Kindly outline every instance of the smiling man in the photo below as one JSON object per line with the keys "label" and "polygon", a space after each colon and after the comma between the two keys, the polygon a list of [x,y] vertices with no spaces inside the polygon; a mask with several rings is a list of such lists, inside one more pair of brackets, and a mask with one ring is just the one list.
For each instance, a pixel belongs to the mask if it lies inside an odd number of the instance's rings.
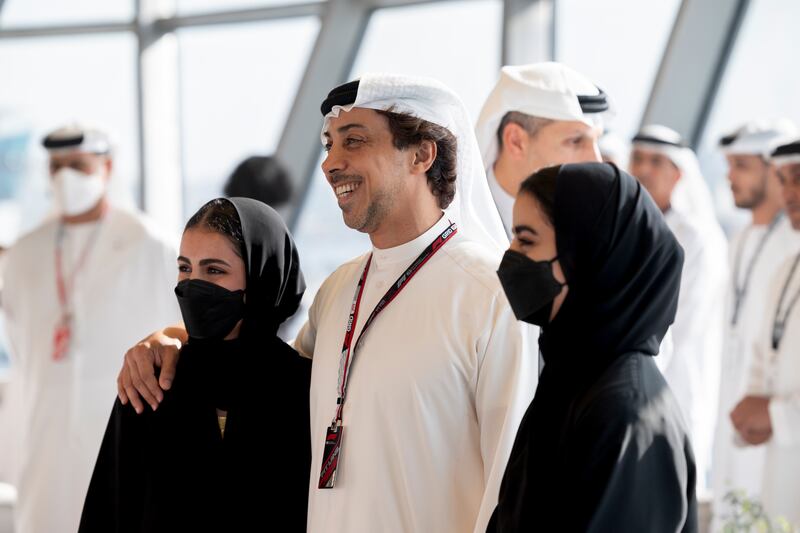
{"label": "smiling man", "polygon": [[[314,359],[311,402],[313,458],[309,507],[309,531],[347,532],[402,531],[483,532],[496,502],[500,481],[518,424],[536,386],[535,358],[525,358],[522,334],[494,276],[497,246],[504,238],[496,215],[487,225],[467,212],[481,202],[492,207],[468,119],[458,98],[442,85],[424,80],[369,76],[333,90],[321,108],[326,118],[322,136],[328,154],[322,166],[349,227],[369,234],[374,250],[340,267],[322,286],[309,313],[309,320],[296,341],[297,350]],[[329,444],[344,431],[341,449]],[[329,467],[339,458],[337,473]]]}
{"label": "smiling man", "polygon": [[[310,475],[308,532],[316,533],[361,533],[390,532],[483,533],[497,501],[499,486],[520,420],[533,395],[537,378],[536,364],[494,272],[507,240],[491,199],[470,120],[458,96],[434,80],[385,75],[370,75],[333,89],[322,105],[324,120],[322,139],[327,153],[322,167],[349,228],[369,234],[373,250],[340,266],[322,285],[309,311],[308,321],[295,340],[295,349],[313,360],[310,406],[313,461]],[[160,391],[152,374],[156,336],[128,353],[121,377],[121,396],[138,402],[138,390],[150,401],[158,401]],[[162,357],[161,386],[174,371],[175,350]]]}

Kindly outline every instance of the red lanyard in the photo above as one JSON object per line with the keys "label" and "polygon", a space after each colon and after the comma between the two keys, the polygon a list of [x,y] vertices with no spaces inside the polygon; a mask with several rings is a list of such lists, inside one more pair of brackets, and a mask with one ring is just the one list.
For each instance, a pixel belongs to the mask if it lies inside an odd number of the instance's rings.
{"label": "red lanyard", "polygon": [[431,243],[390,287],[377,304],[367,319],[354,346],[352,342],[361,299],[372,260],[371,254],[359,280],[347,324],[341,355],[343,360],[342,369],[338,385],[337,412],[334,423],[341,422],[350,374],[349,370],[354,362],[362,338],[376,318],[407,285],[414,276],[424,265],[457,231],[456,224],[451,222],[450,226]]}
{"label": "red lanyard", "polygon": [[56,282],[61,314],[53,335],[53,348],[52,357],[54,361],[62,361],[69,352],[72,333],[72,319],[70,311],[69,293],[73,291],[76,274],[82,269],[91,250],[97,239],[101,223],[97,223],[72,272],[68,284],[63,273],[63,243],[65,230],[64,225],[60,224],[57,233],[55,252],[55,266]]}
{"label": "red lanyard", "polygon": [[55,265],[56,281],[59,300],[63,313],[68,313],[68,292],[72,291],[77,273],[82,269],[91,250],[96,240],[101,223],[97,223],[89,239],[81,253],[77,262],[72,271],[68,285],[63,274],[63,244],[65,229],[64,224],[60,224],[57,233],[55,252]]}
{"label": "red lanyard", "polygon": [[336,415],[326,434],[318,489],[334,488],[343,431],[343,410],[346,399],[351,368],[355,361],[361,340],[378,315],[390,304],[424,265],[457,231],[456,224],[451,222],[447,229],[438,236],[411,264],[400,277],[396,280],[379,301],[365,322],[360,334],[353,345],[354,330],[358,316],[361,300],[372,259],[370,256],[359,279],[347,323],[340,361],[340,373],[337,388],[338,393]]}

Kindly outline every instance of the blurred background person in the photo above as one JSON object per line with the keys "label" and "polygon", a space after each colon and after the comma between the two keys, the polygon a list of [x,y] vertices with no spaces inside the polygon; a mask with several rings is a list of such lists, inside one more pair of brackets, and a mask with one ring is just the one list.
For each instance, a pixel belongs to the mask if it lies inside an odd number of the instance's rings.
{"label": "blurred background person", "polygon": [[110,202],[107,193],[114,166],[111,143],[103,131],[71,124],[51,132],[42,142],[49,155],[49,166],[57,215],[19,239],[7,253],[2,300],[11,352],[11,381],[3,406],[8,422],[6,437],[19,452],[11,477],[19,492],[15,516],[17,533],[72,532],[77,529],[81,509],[114,394],[114,377],[120,351],[155,325],[179,319],[178,310],[171,292],[176,270],[174,248],[147,223],[140,213],[119,209]]}
{"label": "blurred background person", "polygon": [[603,130],[603,115],[608,113],[610,106],[607,95],[584,75],[562,64],[553,61],[519,66],[503,66],[499,79],[483,106],[477,122],[476,132],[491,192],[507,233],[511,237],[513,203],[522,181],[541,168],[558,164],[601,161],[597,142]]}
{"label": "blurred background person", "polygon": [[239,163],[229,177],[224,187],[224,192],[227,197],[243,197],[258,200],[277,210],[285,206],[293,196],[293,185],[287,170],[274,156],[250,156]]}
{"label": "blurred background person", "polygon": [[750,497],[759,499],[765,448],[737,445],[729,414],[746,390],[746,377],[753,358],[754,348],[766,307],[768,288],[781,263],[800,249],[800,233],[793,230],[785,211],[777,169],[770,159],[771,152],[783,142],[791,140],[798,134],[796,127],[787,119],[773,121],[757,120],[747,122],[721,138],[718,145],[727,162],[727,177],[735,205],[750,214],[750,222],[732,237],[729,249],[729,267],[731,280],[728,284],[724,317],[725,331],[721,366],[719,402],[713,449],[712,487],[714,494],[714,531],[720,529],[722,517],[731,513],[724,497],[732,491],[742,491]]}
{"label": "blurred background person", "polygon": [[694,153],[677,132],[661,125],[650,125],[642,128],[633,139],[629,167],[631,173],[642,183],[664,215],[667,224],[684,250],[685,256],[682,272],[677,313],[672,328],[674,346],[671,356],[656,359],[680,405],[690,430],[697,467],[699,491],[707,490],[711,458],[711,445],[716,408],[722,339],[724,296],[728,275],[726,261],[727,241],[716,219],[711,196]]}
{"label": "blurred background person", "polygon": [[[753,446],[763,446],[765,450],[761,500],[768,514],[773,517],[783,517],[792,525],[800,524],[800,304],[800,251],[796,251],[783,262],[771,280],[756,342],[754,357],[748,373],[747,394],[729,415],[741,443]],[[777,168],[788,218],[794,231],[800,232],[800,140],[779,147],[772,153],[772,163]]]}

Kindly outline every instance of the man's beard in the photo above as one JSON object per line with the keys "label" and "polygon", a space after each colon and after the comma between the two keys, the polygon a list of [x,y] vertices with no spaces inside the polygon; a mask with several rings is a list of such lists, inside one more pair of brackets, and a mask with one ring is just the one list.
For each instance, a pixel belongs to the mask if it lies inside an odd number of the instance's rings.
{"label": "man's beard", "polygon": [[754,209],[762,204],[766,200],[767,192],[767,184],[769,176],[768,172],[765,172],[759,187],[752,188],[749,192],[749,197],[744,199],[739,202],[735,202],[737,207],[747,209]]}

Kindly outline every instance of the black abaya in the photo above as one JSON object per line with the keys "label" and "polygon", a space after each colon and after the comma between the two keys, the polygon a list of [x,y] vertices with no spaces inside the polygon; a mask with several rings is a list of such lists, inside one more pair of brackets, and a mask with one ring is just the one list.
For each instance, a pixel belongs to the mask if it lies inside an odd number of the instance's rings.
{"label": "black abaya", "polygon": [[694,462],[687,432],[676,401],[652,359],[676,312],[683,253],[651,198],[632,177],[609,164],[563,165],[557,173],[553,223],[559,260],[570,289],[555,319],[541,329],[540,346],[545,366],[533,401],[520,426],[500,490],[499,501],[488,528],[489,533],[543,531],[590,532],[693,532],[697,530]]}
{"label": "black abaya", "polygon": [[[104,532],[260,531],[305,532],[310,462],[309,394],[311,363],[275,336],[279,325],[296,311],[305,288],[293,241],[277,214],[260,202],[236,198],[231,199],[239,215],[245,244],[242,251],[247,273],[245,312],[240,338],[231,341],[190,339],[182,350],[174,382],[158,409],[137,415],[131,407],[116,402],[107,428],[86,499],[79,532],[83,533]],[[217,409],[227,410],[224,438],[218,424]]]}

